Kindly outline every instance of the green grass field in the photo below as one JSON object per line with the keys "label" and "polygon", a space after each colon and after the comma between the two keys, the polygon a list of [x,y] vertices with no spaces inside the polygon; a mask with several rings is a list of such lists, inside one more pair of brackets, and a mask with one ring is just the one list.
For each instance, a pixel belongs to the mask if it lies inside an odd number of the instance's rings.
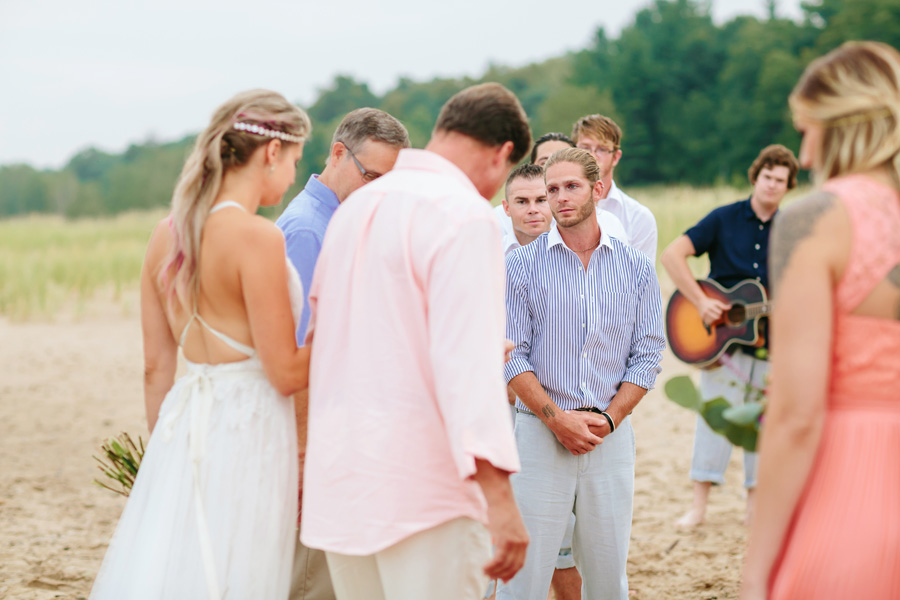
{"label": "green grass field", "polygon": [[118,299],[125,289],[137,287],[146,245],[151,231],[164,212],[154,211],[127,214],[112,218],[100,219],[68,220],[51,216],[31,216],[0,221],[0,315],[16,320],[49,316],[70,305],[78,307],[102,290],[108,290]]}
{"label": "green grass field", "polygon": [[[104,219],[65,220],[59,217],[39,216],[0,220],[0,315],[15,320],[50,317],[64,308],[81,306],[101,291],[121,299],[122,292],[137,287],[146,244],[153,228],[165,211],[131,213]],[[630,194],[649,207],[656,217],[659,230],[659,251],[712,208],[749,195],[749,186],[742,190],[727,187],[697,188],[682,186],[654,186],[626,189]],[[696,260],[692,266],[699,276],[707,269],[705,260]],[[795,190],[788,198],[799,195]]]}

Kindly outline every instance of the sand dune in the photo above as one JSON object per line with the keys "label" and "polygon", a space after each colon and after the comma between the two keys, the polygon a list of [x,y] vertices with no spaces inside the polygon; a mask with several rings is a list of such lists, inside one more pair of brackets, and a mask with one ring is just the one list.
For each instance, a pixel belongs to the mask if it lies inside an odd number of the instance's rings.
{"label": "sand dune", "polygon": [[[52,322],[14,323],[0,321],[0,597],[33,600],[86,598],[125,500],[90,483],[99,472],[91,456],[97,453],[102,439],[123,431],[146,437],[141,386],[142,370],[139,320],[133,309],[123,314],[122,304],[107,305],[98,300],[77,318],[60,316]],[[734,453],[726,487],[713,491],[707,523],[692,533],[678,533],[671,523],[686,509],[692,489],[687,477],[694,424],[691,414],[667,401],[657,389],[641,402],[633,417],[637,438],[637,467],[634,523],[629,565],[630,582],[639,599],[723,599],[736,597],[746,529],[742,526],[743,506],[739,452]],[[687,369],[667,354],[660,382]]]}

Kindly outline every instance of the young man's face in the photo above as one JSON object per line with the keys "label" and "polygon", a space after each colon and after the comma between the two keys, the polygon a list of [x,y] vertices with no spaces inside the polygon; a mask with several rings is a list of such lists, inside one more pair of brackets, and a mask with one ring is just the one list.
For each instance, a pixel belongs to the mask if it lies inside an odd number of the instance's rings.
{"label": "young man's face", "polygon": [[546,187],[542,178],[529,179],[522,177],[518,177],[507,185],[503,206],[507,214],[511,218],[514,230],[531,238],[536,237],[549,229],[552,217],[547,198]]}
{"label": "young man's face", "polygon": [[595,218],[595,211],[594,190],[598,185],[593,185],[585,178],[583,168],[579,164],[568,162],[560,162],[551,165],[545,172],[547,195],[551,211],[560,228],[572,227],[579,224],[588,218]]}
{"label": "young man's face", "polygon": [[788,190],[788,185],[790,178],[790,171],[787,166],[775,165],[776,166],[762,168],[759,173],[754,187],[753,196],[761,205],[772,207],[777,207],[781,202]]}
{"label": "young man's face", "polygon": [[576,141],[576,147],[582,149],[586,150],[592,154],[600,167],[600,180],[608,179],[611,175],[614,168],[618,163],[621,157],[622,153],[620,149],[616,149],[612,143],[606,140],[600,140],[590,135],[582,134]]}

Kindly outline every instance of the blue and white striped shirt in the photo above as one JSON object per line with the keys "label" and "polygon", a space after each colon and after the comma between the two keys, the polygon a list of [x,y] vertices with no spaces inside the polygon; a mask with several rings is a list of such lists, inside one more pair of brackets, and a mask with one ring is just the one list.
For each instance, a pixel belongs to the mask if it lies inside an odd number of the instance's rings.
{"label": "blue and white striped shirt", "polygon": [[[507,337],[517,344],[504,370],[507,382],[523,372],[532,371],[552,400],[563,410],[587,407],[607,408],[623,381],[651,390],[660,371],[661,354],[665,344],[662,322],[659,284],[652,263],[639,251],[603,234],[586,270],[577,255],[565,245],[554,222],[548,231],[529,244],[507,254]],[[521,400],[517,400],[517,408],[529,410]]]}

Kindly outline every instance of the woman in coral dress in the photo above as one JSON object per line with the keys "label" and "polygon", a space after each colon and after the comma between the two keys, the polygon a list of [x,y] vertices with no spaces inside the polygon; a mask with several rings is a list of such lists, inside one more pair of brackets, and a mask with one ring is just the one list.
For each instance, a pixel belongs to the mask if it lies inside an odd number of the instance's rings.
{"label": "woman in coral dress", "polygon": [[[141,306],[145,361],[145,402],[151,435],[143,462],[92,590],[91,600],[155,600],[288,599],[297,515],[298,461],[295,413],[290,395],[307,386],[308,350],[295,345],[295,323],[304,302],[300,282],[285,256],[283,234],[268,220],[254,214],[259,206],[276,205],[293,181],[310,120],[302,111],[274,92],[255,90],[239,94],[218,109],[206,130],[199,136],[175,190],[171,215],[159,224],[151,237],[142,275]],[[187,362],[187,374],[174,381],[179,345]]]}
{"label": "woman in coral dress", "polygon": [[761,444],[757,509],[745,562],[742,599],[900,599],[900,54],[890,46],[871,42],[848,43],[810,64],[789,99],[796,125],[803,136],[800,164],[813,170],[820,189],[782,211],[774,224],[770,272],[773,276],[772,356],[773,360],[770,399]]}

